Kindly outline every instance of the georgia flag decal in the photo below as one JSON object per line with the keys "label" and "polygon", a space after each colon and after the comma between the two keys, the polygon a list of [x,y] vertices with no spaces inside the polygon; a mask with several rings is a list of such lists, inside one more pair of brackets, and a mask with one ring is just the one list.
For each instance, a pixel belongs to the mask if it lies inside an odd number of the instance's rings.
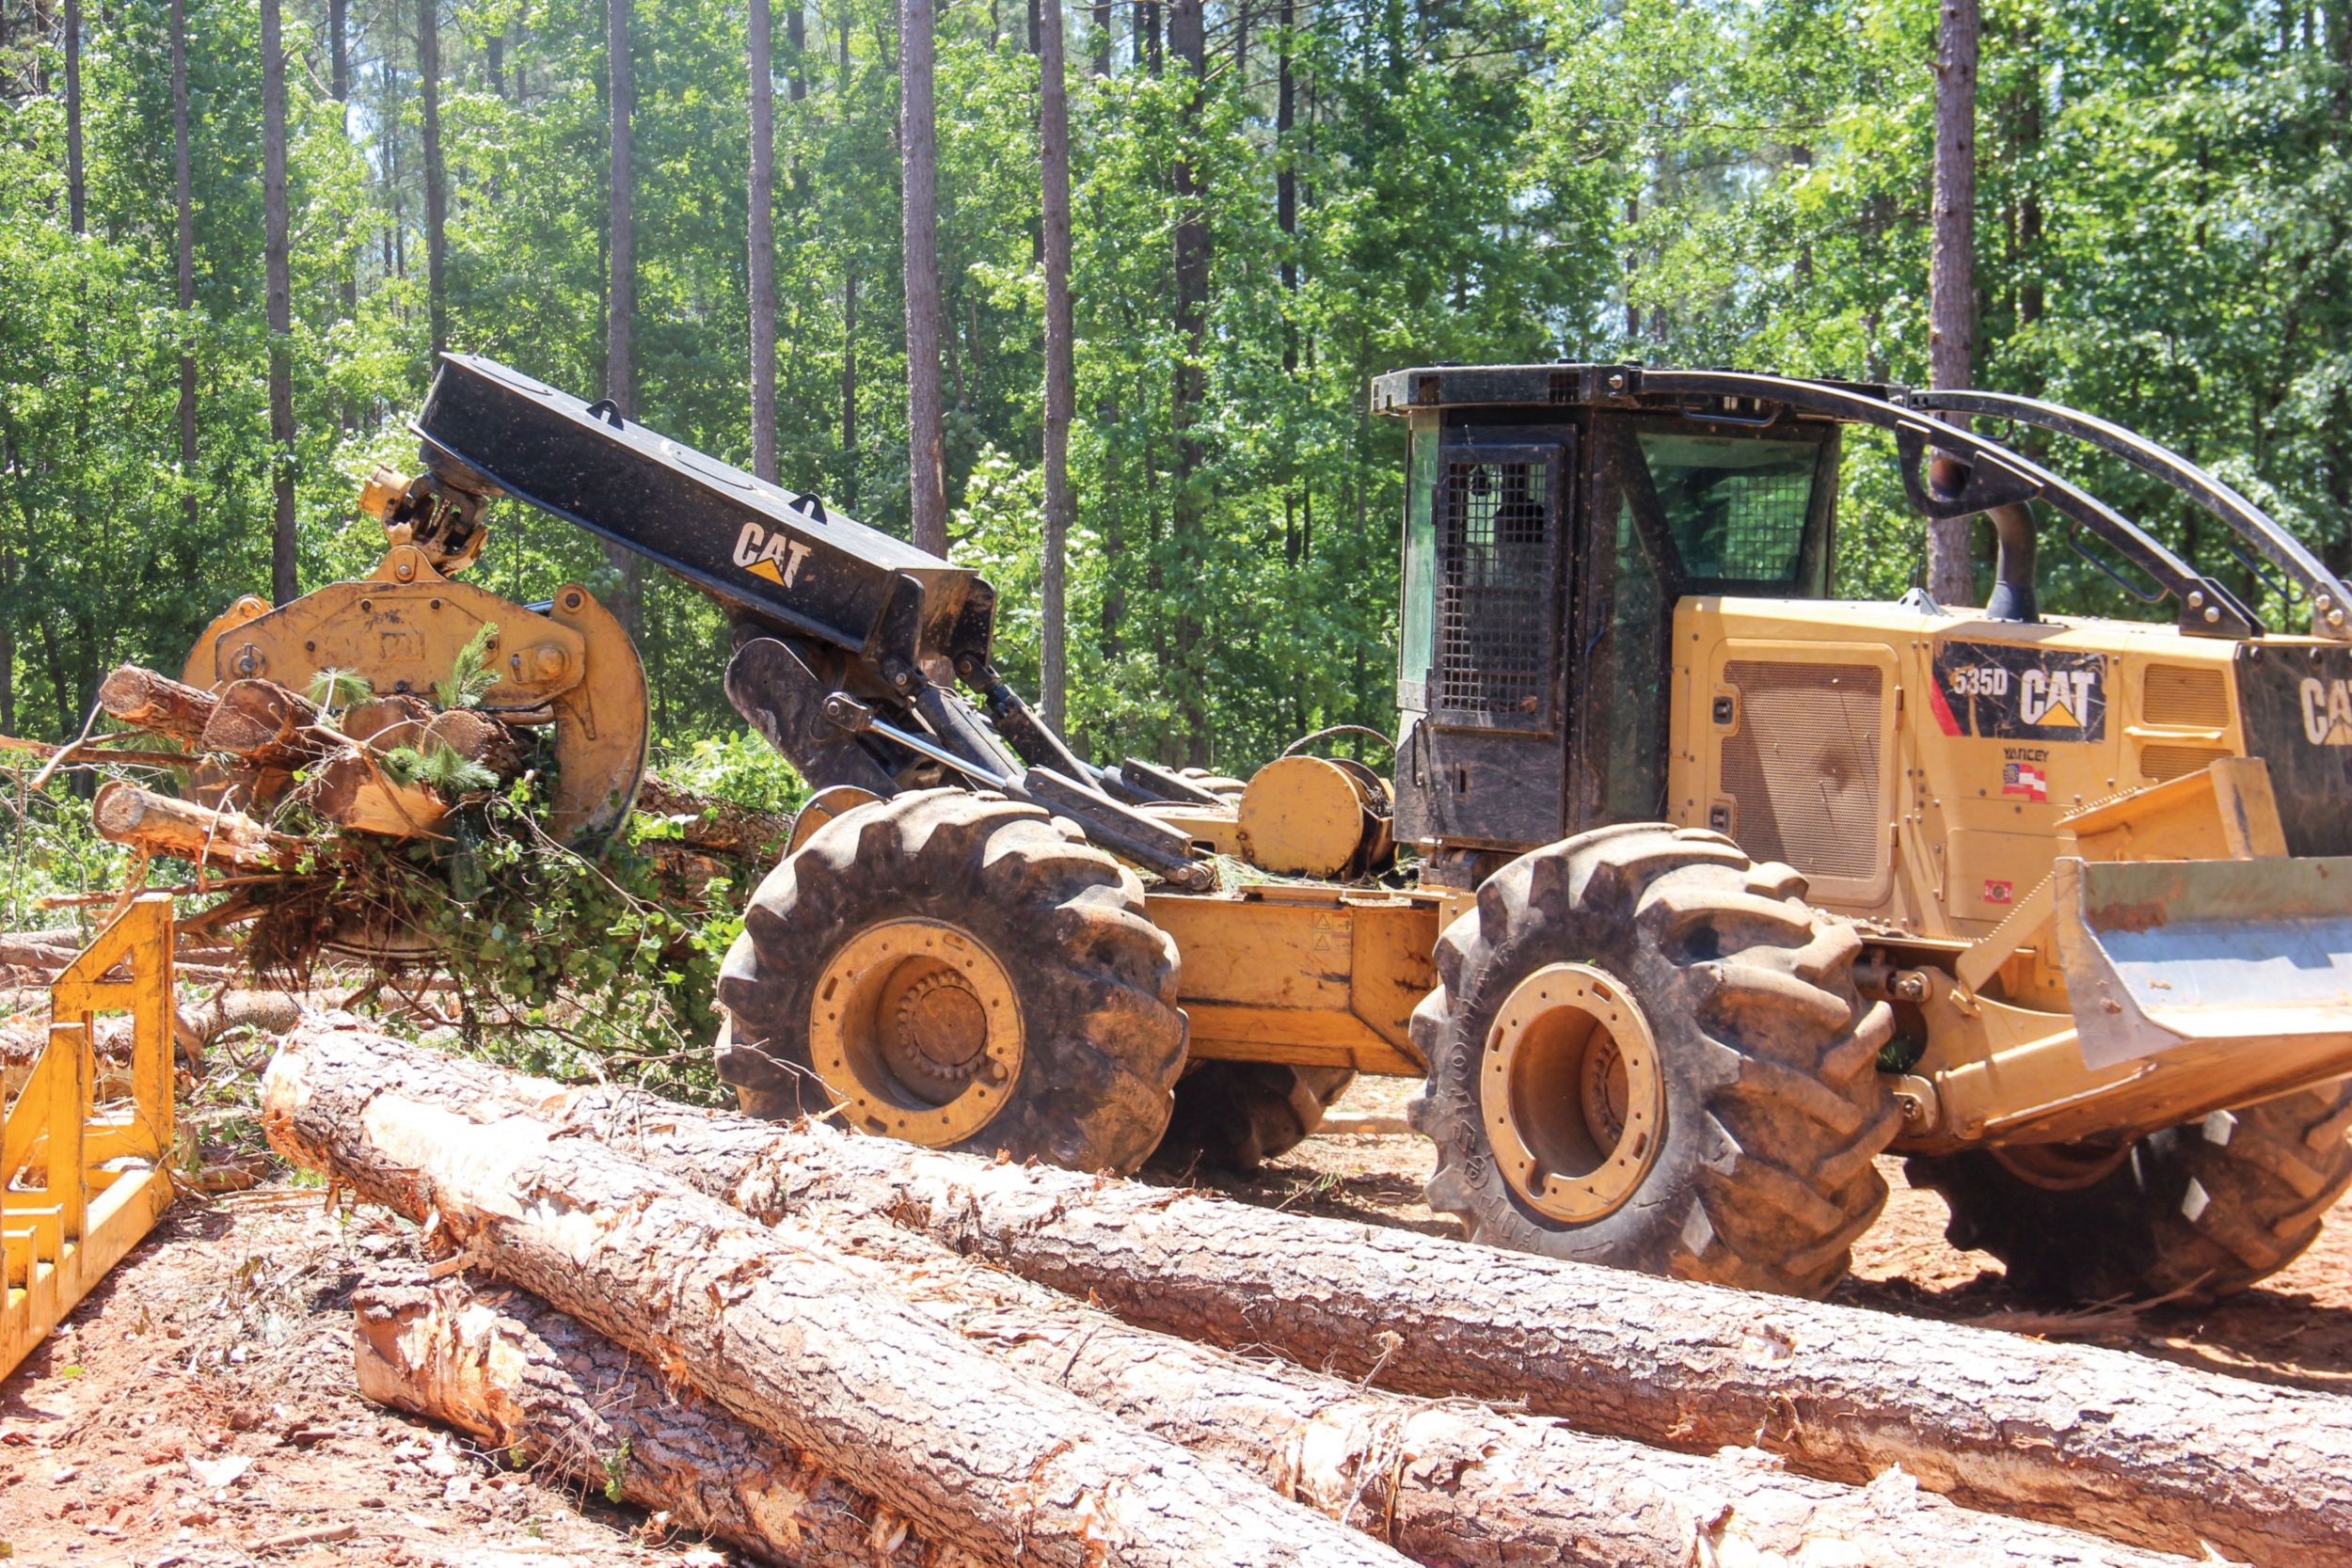
{"label": "georgia flag decal", "polygon": [[2014,796],[2035,802],[2044,802],[2048,800],[2046,775],[2038,765],[2014,761],[2004,764],[2002,795]]}

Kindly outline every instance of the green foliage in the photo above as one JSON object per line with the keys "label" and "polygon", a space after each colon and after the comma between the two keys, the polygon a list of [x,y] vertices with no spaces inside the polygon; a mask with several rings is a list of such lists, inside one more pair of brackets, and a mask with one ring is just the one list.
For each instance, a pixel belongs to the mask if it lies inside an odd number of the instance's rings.
{"label": "green foliage", "polygon": [[[454,1024],[469,1049],[534,1072],[565,1079],[631,1077],[674,1095],[713,1102],[720,1098],[707,1063],[718,1022],[711,1009],[718,967],[740,926],[729,879],[686,889],[633,836],[593,860],[556,844],[544,832],[548,803],[534,782],[517,781],[502,791],[465,803],[445,821],[437,838],[398,842],[348,838],[355,854],[283,889],[258,889],[268,910],[255,932],[254,951],[267,969],[296,972],[317,955],[304,947],[323,929],[358,919],[429,947],[459,989]],[[660,828],[641,818],[638,826],[656,837]]]}
{"label": "green foliage", "polygon": [[355,704],[371,699],[374,694],[373,684],[365,676],[347,669],[329,668],[320,670],[311,678],[306,693],[310,701],[328,715],[339,713]]}
{"label": "green foliage", "polygon": [[794,812],[807,794],[806,784],[772,747],[747,730],[739,729],[665,751],[656,768],[669,784],[692,794],[712,798],[760,811],[780,815]]}
{"label": "green foliage", "polygon": [[395,746],[384,753],[377,764],[389,781],[399,784],[421,784],[452,797],[494,788],[499,781],[497,772],[480,763],[465,757],[445,742],[435,740],[423,747]]}
{"label": "green foliage", "polygon": [[436,704],[444,710],[477,707],[501,677],[492,665],[489,652],[497,638],[499,628],[495,623],[483,623],[454,657],[450,674],[433,686]]}
{"label": "green foliage", "polygon": [[[1288,8],[1210,4],[1208,73],[1197,87],[1139,28],[1160,9],[1069,8],[1077,337],[1070,589],[1073,729],[1084,749],[1247,769],[1304,731],[1346,721],[1391,728],[1401,453],[1396,431],[1365,412],[1371,375],[1427,360],[1617,356],[1923,380],[1935,7],[1924,1],[1305,0]],[[414,466],[405,420],[427,383],[421,132],[412,15],[354,11],[350,103],[333,102],[322,8],[289,10],[295,441],[275,451],[266,420],[257,10],[250,0],[189,0],[195,305],[177,304],[168,40],[157,8],[88,11],[83,66],[87,225],[69,224],[57,8],[0,28],[0,730],[62,738],[115,661],[173,668],[211,615],[268,582],[269,476],[281,462],[295,474],[303,586],[367,571],[382,541],[352,510],[353,481],[377,461]],[[2135,425],[2208,463],[2344,568],[2352,559],[2352,30],[2342,4],[2006,1],[1988,10],[1979,127],[1979,384],[2059,398]],[[809,11],[800,52],[778,13],[775,237],[780,477],[886,531],[904,531],[908,502],[894,5],[842,0]],[[597,0],[453,0],[440,24],[451,342],[590,396],[602,391],[608,175],[604,6]],[[943,8],[938,84],[947,462],[956,554],[986,569],[1002,593],[1000,663],[1023,686],[1037,671],[1041,349],[1034,63],[1019,7]],[[744,13],[707,0],[638,0],[633,7],[637,410],[653,429],[737,463],[748,461]],[[659,579],[643,585],[641,645],[663,752],[740,729],[718,688],[725,629],[702,594]],[[1883,443],[1855,438],[1842,503],[1840,592],[1889,595],[1915,579],[1922,538]],[[627,586],[580,531],[504,501],[478,582],[523,602],[577,580],[606,595]],[[1178,162],[1199,182],[1212,270],[1187,459],[1173,390],[1197,350],[1171,319]],[[2094,488],[2274,612],[2283,610],[2176,498],[2126,470],[2088,464]],[[2042,554],[2049,609],[2139,612],[2095,569],[2058,547]],[[178,460],[182,354],[198,386],[194,461]]]}
{"label": "green foliage", "polygon": [[39,795],[26,788],[29,771],[0,771],[0,929],[15,931],[70,926],[81,928],[88,923],[40,906],[44,898],[81,895],[119,887],[129,863],[128,850],[98,838],[91,826],[87,802],[60,784]]}
{"label": "green foliage", "polygon": [[616,1450],[603,1458],[602,1465],[605,1478],[603,1492],[607,1501],[618,1504],[623,1498],[624,1489],[632,1450],[630,1441],[625,1438]]}

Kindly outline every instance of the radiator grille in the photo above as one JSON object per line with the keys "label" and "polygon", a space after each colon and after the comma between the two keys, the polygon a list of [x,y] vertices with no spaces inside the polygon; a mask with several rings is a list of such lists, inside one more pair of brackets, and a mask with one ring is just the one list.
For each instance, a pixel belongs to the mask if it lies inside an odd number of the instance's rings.
{"label": "radiator grille", "polygon": [[2232,754],[2226,749],[2198,745],[2159,743],[2144,745],[2140,752],[2140,765],[2143,775],[2153,782],[2166,782],[2204,768],[2216,760]]}
{"label": "radiator grille", "polygon": [[1868,880],[1881,871],[1886,835],[1881,809],[1882,673],[1876,667],[1741,660],[1725,665],[1724,681],[1740,694],[1739,729],[1722,741],[1721,768],[1724,789],[1736,804],[1735,836],[1756,860],[1781,860],[1810,875]]}
{"label": "radiator grille", "polygon": [[1451,457],[1445,461],[1438,546],[1438,608],[1435,714],[1440,718],[1498,728],[1541,731],[1549,728],[1552,506],[1555,461]]}
{"label": "radiator grille", "polygon": [[2230,714],[2225,675],[2220,670],[2161,664],[2149,665],[2144,680],[2143,717],[2147,723],[2185,728],[2215,729],[2227,727]]}

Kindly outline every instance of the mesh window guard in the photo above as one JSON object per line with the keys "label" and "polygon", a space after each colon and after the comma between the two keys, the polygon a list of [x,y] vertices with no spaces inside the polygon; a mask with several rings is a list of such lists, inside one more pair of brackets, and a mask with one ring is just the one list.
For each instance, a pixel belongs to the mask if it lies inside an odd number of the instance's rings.
{"label": "mesh window guard", "polygon": [[1479,451],[1454,448],[1444,453],[1439,491],[1434,715],[1438,721],[1540,733],[1551,728],[1552,648],[1555,632],[1553,551],[1561,459],[1556,448],[1510,448]]}

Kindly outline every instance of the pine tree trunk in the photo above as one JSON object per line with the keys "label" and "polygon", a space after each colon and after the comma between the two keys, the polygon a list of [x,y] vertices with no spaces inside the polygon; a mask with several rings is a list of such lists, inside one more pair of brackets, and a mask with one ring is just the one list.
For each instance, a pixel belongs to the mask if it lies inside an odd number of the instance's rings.
{"label": "pine tree trunk", "polygon": [[829,1474],[892,1502],[927,1538],[1000,1561],[1082,1568],[1283,1564],[1401,1568],[1397,1555],[1058,1389],[1011,1372],[882,1287],[875,1270],[811,1234],[784,1243],[743,1214],[585,1140],[556,1138],[547,1126],[513,1117],[484,1126],[390,1085],[379,1093],[342,1074],[313,1074],[299,1050],[280,1052],[264,1078],[265,1120],[275,1148],[415,1220],[431,1215],[476,1263],[659,1365],[677,1370],[734,1418],[807,1451]]}
{"label": "pine tree trunk", "polygon": [[805,99],[808,88],[806,66],[806,31],[803,0],[788,0],[787,12],[787,44],[790,54],[787,86],[789,101],[798,104]]}
{"label": "pine tree trunk", "polygon": [[858,504],[857,355],[857,277],[853,260],[845,270],[843,295],[843,356],[840,387],[841,415],[841,474],[839,492],[844,501],[853,510]]}
{"label": "pine tree trunk", "polygon": [[1113,10],[1111,0],[1096,0],[1091,8],[1092,71],[1096,77],[1106,79],[1112,74],[1114,40],[1113,34]]}
{"label": "pine tree trunk", "polygon": [[913,543],[920,549],[944,557],[947,551],[944,467],[944,415],[941,380],[941,291],[936,235],[936,157],[933,70],[935,47],[933,0],[899,0],[903,245],[909,392],[910,485]]}
{"label": "pine tree trunk", "polygon": [[447,315],[446,243],[447,192],[439,120],[440,76],[438,25],[439,0],[418,0],[416,40],[420,83],[426,227],[429,341],[436,363],[448,345]]}
{"label": "pine tree trunk", "polygon": [[285,59],[281,40],[280,0],[261,0],[263,80],[265,303],[268,336],[268,395],[271,439],[270,460],[274,505],[272,536],[273,596],[281,605],[298,596],[298,540],[296,531],[292,373]]}
{"label": "pine tree trunk", "polygon": [[[772,24],[770,0],[748,0],[750,165],[748,186],[748,264],[753,455],[754,474],[773,483],[777,477],[776,427],[776,311],[774,284],[773,197],[774,127],[771,61]],[[797,13],[799,0],[785,0]]]}
{"label": "pine tree trunk", "polygon": [[[1204,191],[1190,157],[1180,152],[1171,173],[1177,210],[1174,241],[1174,325],[1181,356],[1175,373],[1171,407],[1176,456],[1172,491],[1171,531],[1180,580],[1174,617],[1175,682],[1179,689],[1186,760],[1196,768],[1209,762],[1209,725],[1202,696],[1207,682],[1199,661],[1203,629],[1195,585],[1203,550],[1202,465],[1205,453],[1196,428],[1206,391],[1206,316],[1209,282],[1209,239]],[[1196,141],[1204,97],[1205,37],[1202,0],[1170,0],[1168,43],[1186,76],[1183,146]]]}
{"label": "pine tree trunk", "polygon": [[[496,1288],[477,1291],[457,1278],[428,1283],[421,1267],[373,1277],[353,1292],[358,1384],[363,1398],[454,1427],[496,1451],[517,1454],[537,1467],[668,1517],[675,1529],[707,1536],[768,1560],[818,1568],[869,1560],[875,1539],[888,1540],[905,1527],[871,1497],[835,1481],[791,1448],[738,1422],[690,1389],[679,1389],[647,1364],[523,1291]],[[891,1555],[891,1562],[921,1568],[938,1560],[919,1538],[909,1537]]]}
{"label": "pine tree trunk", "polygon": [[[706,1164],[692,1140],[675,1136],[676,1109],[625,1091],[564,1091],[502,1069],[396,1046],[388,1057],[365,1031],[312,1024],[294,1046],[310,1074],[353,1086],[356,1075],[484,1123],[522,1116],[598,1137],[626,1156],[722,1200],[748,1197],[751,1213],[789,1240],[818,1233],[877,1267],[957,1337],[1024,1373],[1057,1384],[1139,1427],[1261,1476],[1274,1490],[1376,1536],[1422,1561],[1480,1565],[1548,1561],[1623,1568],[1687,1568],[1692,1562],[1803,1562],[1823,1554],[1881,1568],[2111,1563],[2158,1568],[2172,1560],[2067,1530],[1970,1513],[1905,1485],[1855,1489],[1779,1473],[1769,1465],[1665,1451],[1580,1433],[1565,1421],[1406,1398],[1263,1359],[1245,1359],[1120,1323],[1038,1285],[961,1259],[877,1214],[837,1206],[787,1212],[772,1191],[730,1184],[739,1166]],[[449,1418],[479,1433],[486,1423]]]}
{"label": "pine tree trunk", "polygon": [[[1565,1418],[1589,1432],[1698,1452],[1761,1446],[1802,1473],[1859,1484],[1898,1465],[1926,1487],[1971,1507],[2073,1526],[2154,1549],[2195,1552],[2200,1537],[2243,1556],[2328,1568],[2352,1566],[2352,1436],[2334,1399],[2150,1362],[2139,1356],[1940,1323],[1923,1334],[1874,1312],[1663,1280],[1041,1167],[1001,1165],[815,1127],[789,1129],[678,1107],[627,1090],[576,1091],[541,1111],[581,1128],[629,1128],[628,1153],[682,1171],[751,1213],[792,1212],[831,1227],[839,1216],[884,1215],[987,1263],[1096,1304],[1137,1325],[1266,1354],[1427,1398],[1463,1396]],[[368,1034],[356,1051],[310,1029],[297,1042],[356,1085],[373,1069],[415,1082],[403,1048]],[[496,1085],[495,1069],[451,1066],[454,1081]]]}
{"label": "pine tree trunk", "polygon": [[307,733],[320,717],[317,707],[303,696],[266,679],[249,678],[230,682],[221,689],[206,721],[199,744],[201,751],[232,754],[253,768],[287,768],[324,754],[333,748]]}
{"label": "pine tree trunk", "polygon": [[[14,667],[17,652],[16,616],[12,612],[0,616],[0,736],[16,734]],[[5,546],[0,546],[0,602],[13,607],[15,603],[17,572],[14,551]]]}
{"label": "pine tree trunk", "polygon": [[[341,128],[346,139],[349,135],[350,65],[348,31],[348,0],[328,0],[328,32],[331,94],[339,104]],[[343,319],[357,321],[357,277],[358,251],[357,245],[340,285]],[[356,431],[359,423],[359,412],[356,404],[346,404],[341,413],[345,429]],[[175,7],[184,0],[174,0]],[[192,372],[192,364],[184,368]],[[193,509],[189,520],[194,523]]]}
{"label": "pine tree trunk", "polygon": [[66,140],[70,226],[75,235],[87,233],[86,189],[84,167],[83,103],[81,87],[81,41],[82,24],[80,0],[64,0],[63,31],[66,92]]}
{"label": "pine tree trunk", "polygon": [[[606,361],[606,395],[625,418],[635,418],[633,349],[634,285],[631,143],[633,99],[629,41],[630,0],[606,0],[610,150]],[[624,585],[618,602],[610,606],[634,641],[643,641],[642,558],[627,547],[608,541],[603,546],[607,561],[619,574]]]}
{"label": "pine tree trunk", "polygon": [[[1296,84],[1294,64],[1295,12],[1294,0],[1281,0],[1278,16],[1277,114],[1275,145],[1277,221],[1282,246],[1279,271],[1283,293],[1283,367],[1286,382],[1295,378],[1299,365],[1297,307],[1299,277],[1297,252],[1297,197],[1295,133]],[[1302,540],[1297,523],[1298,499],[1295,488],[1284,495],[1284,565],[1294,570],[1300,562]]]}
{"label": "pine tree trunk", "polygon": [[1073,320],[1070,292],[1071,220],[1069,126],[1061,0],[1045,0],[1039,21],[1041,235],[1044,291],[1044,391],[1042,444],[1044,507],[1041,574],[1041,699],[1043,722],[1058,733],[1066,723],[1067,654],[1066,569],[1067,539],[1074,516],[1068,465],[1068,443],[1074,411]]}
{"label": "pine tree trunk", "polygon": [[175,258],[178,309],[183,314],[177,408],[179,479],[185,491],[182,499],[183,520],[190,538],[199,537],[199,501],[194,490],[198,457],[197,437],[198,370],[192,317],[195,302],[193,214],[185,0],[171,0],[169,16],[171,86],[175,176]]}
{"label": "pine tree trunk", "polygon": [[[1974,277],[1977,96],[1981,18],[1978,0],[1942,0],[1936,74],[1930,320],[1931,386],[1939,388],[1963,388],[1972,383],[1977,309]],[[1975,602],[1971,543],[1975,518],[1964,515],[1930,524],[1929,592],[1937,601],[1953,606]],[[1943,464],[1945,483],[1958,480],[1957,465]]]}

